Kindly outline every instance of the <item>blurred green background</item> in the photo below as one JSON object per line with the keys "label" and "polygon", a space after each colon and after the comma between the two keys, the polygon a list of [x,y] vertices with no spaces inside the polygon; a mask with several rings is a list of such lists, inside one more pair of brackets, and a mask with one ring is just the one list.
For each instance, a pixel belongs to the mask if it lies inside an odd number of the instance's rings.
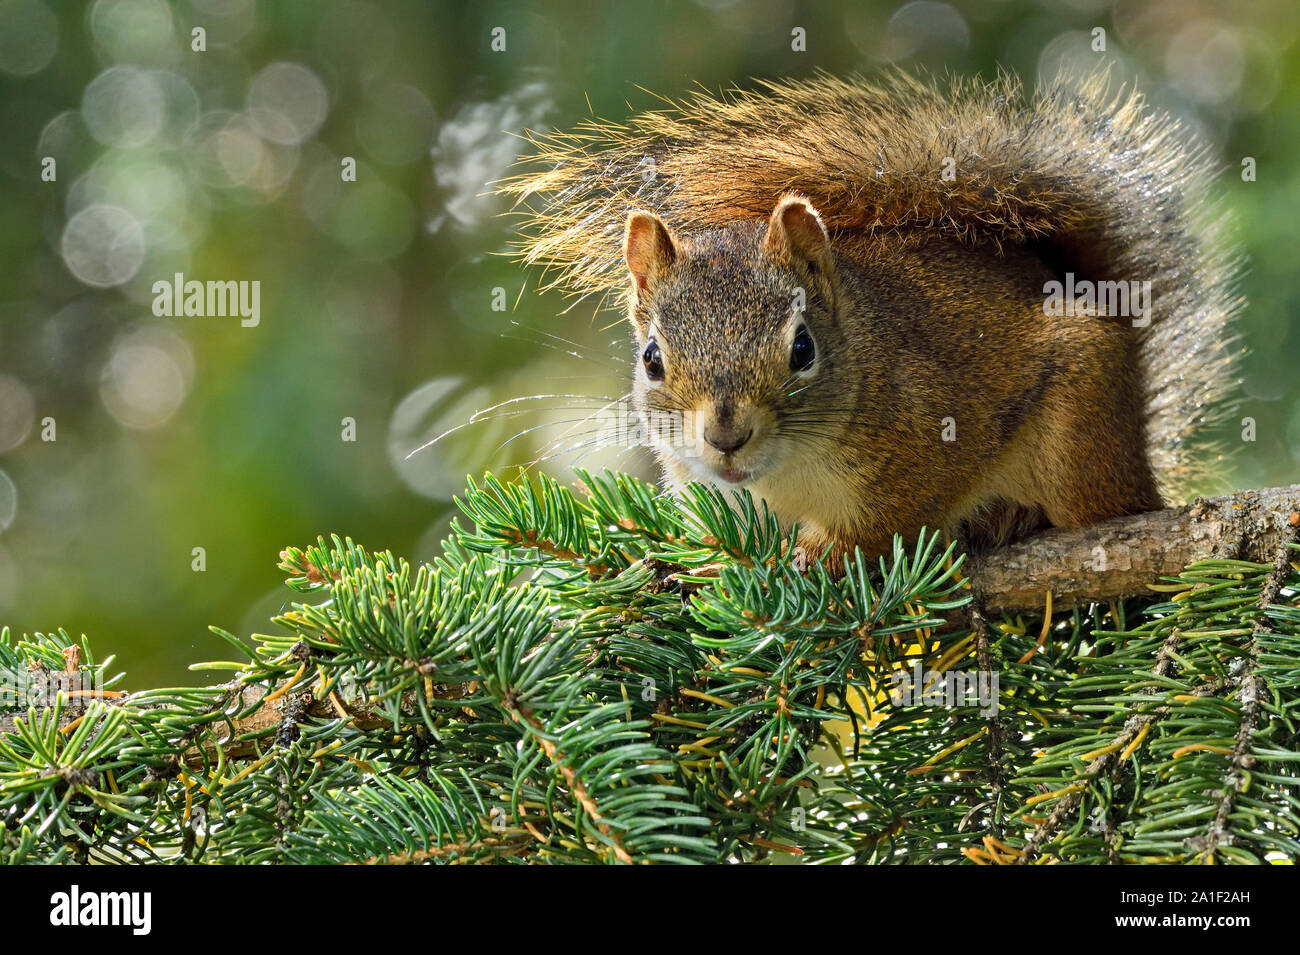
{"label": "blurred green background", "polygon": [[[631,351],[611,316],[532,292],[538,280],[506,258],[513,224],[485,185],[508,171],[527,128],[570,127],[589,113],[619,119],[656,101],[639,87],[669,95],[761,77],[876,70],[887,63],[988,75],[1000,64],[1030,82],[1063,66],[1112,65],[1115,82],[1132,82],[1207,140],[1223,164],[1222,189],[1249,257],[1242,414],[1257,420],[1257,441],[1243,444],[1237,422],[1223,436],[1237,447],[1229,480],[1240,487],[1290,483],[1300,472],[1300,297],[1293,268],[1300,241],[1300,9],[1293,0],[1219,3],[1190,0],[1002,0],[923,2],[684,0],[633,3],[256,0],[0,0],[0,621],[22,632],[64,627],[117,654],[132,686],[193,681],[187,663],[230,654],[206,626],[259,631],[291,599],[275,566],[279,549],[333,531],[417,560],[434,555],[466,473],[530,461],[581,439],[567,423],[596,407],[590,396],[619,396]],[[237,318],[155,317],[151,285],[179,271],[188,279],[260,281],[260,325],[246,329]],[[522,401],[406,460],[408,452],[499,400],[541,394],[589,396]],[[562,477],[574,461],[650,472],[641,453],[584,457],[582,448],[542,464]],[[1241,181],[1242,157],[1257,160],[1257,182]],[[356,182],[341,181],[343,158],[356,159]],[[1093,52],[1093,28],[1105,28],[1107,52]],[[806,52],[791,50],[794,28],[806,30]],[[43,157],[55,159],[55,181],[41,180]],[[191,49],[194,27],[205,30],[206,52]],[[492,50],[493,28],[505,28],[505,51]],[[207,569],[194,570],[194,548],[203,548]]]}

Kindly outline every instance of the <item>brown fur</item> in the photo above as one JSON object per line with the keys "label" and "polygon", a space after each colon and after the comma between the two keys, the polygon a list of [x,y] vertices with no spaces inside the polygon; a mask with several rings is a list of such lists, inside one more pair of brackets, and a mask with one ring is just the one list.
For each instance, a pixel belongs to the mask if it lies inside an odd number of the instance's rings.
{"label": "brown fur", "polygon": [[[515,178],[505,187],[535,207],[525,258],[560,268],[556,284],[581,295],[625,289],[638,350],[654,335],[665,356],[666,379],[657,384],[638,369],[634,394],[644,409],[679,412],[698,425],[754,434],[734,455],[699,446],[659,449],[670,484],[742,470],[751,489],[814,544],[882,552],[895,531],[912,535],[922,524],[994,542],[1043,524],[1072,526],[1159,506],[1164,488],[1185,487],[1206,459],[1188,451],[1188,438],[1205,424],[1230,384],[1234,262],[1218,253],[1202,200],[1209,174],[1201,153],[1181,143],[1171,122],[1146,111],[1134,95],[1108,100],[1098,79],[1073,90],[1058,84],[1026,103],[1014,81],[956,84],[944,91],[898,76],[881,86],[823,77],[720,98],[704,96],[619,126],[603,124],[537,141],[545,170]],[[1153,324],[1140,330],[1123,318],[1048,316],[1043,284],[1068,270],[1081,279],[1152,282]],[[812,332],[820,362],[812,376],[792,381],[789,342],[800,321]],[[807,311],[792,318],[790,303],[796,287],[807,291]],[[945,418],[955,422],[956,441],[941,440]],[[955,179],[941,176],[947,159],[954,160]]]}

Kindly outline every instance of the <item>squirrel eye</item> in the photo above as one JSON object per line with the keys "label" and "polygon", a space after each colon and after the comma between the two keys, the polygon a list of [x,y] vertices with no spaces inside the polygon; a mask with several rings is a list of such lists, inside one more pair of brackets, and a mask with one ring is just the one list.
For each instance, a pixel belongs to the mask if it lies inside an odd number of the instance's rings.
{"label": "squirrel eye", "polygon": [[646,345],[642,355],[642,360],[648,377],[652,380],[662,380],[664,376],[664,368],[661,351],[656,341],[652,340]]}
{"label": "squirrel eye", "polygon": [[801,326],[797,332],[793,341],[790,359],[790,367],[793,372],[801,372],[806,370],[813,364],[815,357],[815,347],[811,336],[805,326]]}

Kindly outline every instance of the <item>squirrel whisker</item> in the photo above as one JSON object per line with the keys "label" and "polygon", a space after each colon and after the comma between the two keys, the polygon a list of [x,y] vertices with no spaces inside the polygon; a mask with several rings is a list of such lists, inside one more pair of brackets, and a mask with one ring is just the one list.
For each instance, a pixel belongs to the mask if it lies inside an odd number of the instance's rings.
{"label": "squirrel whisker", "polygon": [[[620,398],[611,399],[607,396],[596,396],[565,394],[539,394],[511,398],[475,412],[465,421],[444,431],[408,453],[403,460],[408,460],[416,454],[431,447],[447,437],[473,425],[490,422],[504,418],[536,413],[536,408],[514,409],[497,414],[492,414],[509,405],[530,401],[558,399],[592,401],[601,401],[613,403],[626,399],[627,395]],[[543,410],[561,410],[559,409],[539,409]]]}

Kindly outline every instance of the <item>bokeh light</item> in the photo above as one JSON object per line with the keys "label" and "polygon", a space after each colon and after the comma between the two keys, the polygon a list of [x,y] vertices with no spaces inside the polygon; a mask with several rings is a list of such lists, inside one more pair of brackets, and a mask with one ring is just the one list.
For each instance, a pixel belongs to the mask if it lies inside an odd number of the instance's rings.
{"label": "bokeh light", "polygon": [[900,7],[889,19],[879,54],[884,59],[892,61],[906,60],[924,52],[930,55],[948,56],[963,53],[970,41],[969,29],[962,14],[952,5],[931,0],[914,0]]}
{"label": "bokeh light", "polygon": [[414,87],[402,84],[385,84],[369,92],[356,122],[357,139],[365,145],[367,153],[381,162],[393,164],[409,163],[424,158],[432,145],[435,129],[435,114],[426,96]]}
{"label": "bokeh light", "polygon": [[116,66],[104,71],[87,86],[82,103],[82,111],[87,127],[95,138],[104,144],[127,148],[142,146],[155,138],[162,129],[166,118],[166,100],[163,90],[154,73],[129,67]]}
{"label": "bokeh light", "polygon": [[176,60],[179,56],[171,7],[163,0],[96,0],[89,14],[89,25],[92,36],[106,57],[113,60],[136,63],[164,63]]}
{"label": "bokeh light", "polygon": [[115,342],[102,376],[100,392],[106,410],[120,425],[136,429],[150,429],[162,426],[177,412],[189,391],[194,369],[190,348],[182,337],[170,329],[151,326],[128,332]]}
{"label": "bokeh light", "polygon": [[393,411],[389,424],[387,446],[390,463],[405,485],[417,494],[438,501],[448,501],[463,490],[466,474],[465,462],[489,462],[502,460],[501,443],[507,439],[512,418],[507,415],[487,416],[481,424],[470,423],[474,415],[492,404],[493,390],[483,385],[475,386],[460,378],[446,377],[424,382],[399,401]]}
{"label": "bokeh light", "polygon": [[248,95],[247,112],[253,126],[265,140],[284,145],[297,145],[311,137],[324,121],[328,110],[328,94],[323,82],[309,69],[297,63],[279,62],[267,66],[254,77]]}
{"label": "bokeh light", "polygon": [[65,264],[78,279],[87,285],[105,287],[120,285],[133,277],[144,260],[145,246],[143,231],[138,220],[119,206],[97,203],[88,206],[75,214],[68,222],[62,237],[61,251]]}
{"label": "bokeh light", "polygon": [[32,428],[35,414],[35,403],[30,389],[19,379],[10,375],[0,374],[0,455],[21,445],[27,438]]}
{"label": "bokeh light", "polygon": [[18,493],[17,488],[13,480],[4,470],[0,470],[0,535],[8,530],[17,516],[18,508]]}
{"label": "bokeh light", "polygon": [[0,6],[0,71],[19,76],[28,76],[43,70],[53,59],[58,51],[59,37],[58,21],[48,7],[39,0],[5,0]]}

